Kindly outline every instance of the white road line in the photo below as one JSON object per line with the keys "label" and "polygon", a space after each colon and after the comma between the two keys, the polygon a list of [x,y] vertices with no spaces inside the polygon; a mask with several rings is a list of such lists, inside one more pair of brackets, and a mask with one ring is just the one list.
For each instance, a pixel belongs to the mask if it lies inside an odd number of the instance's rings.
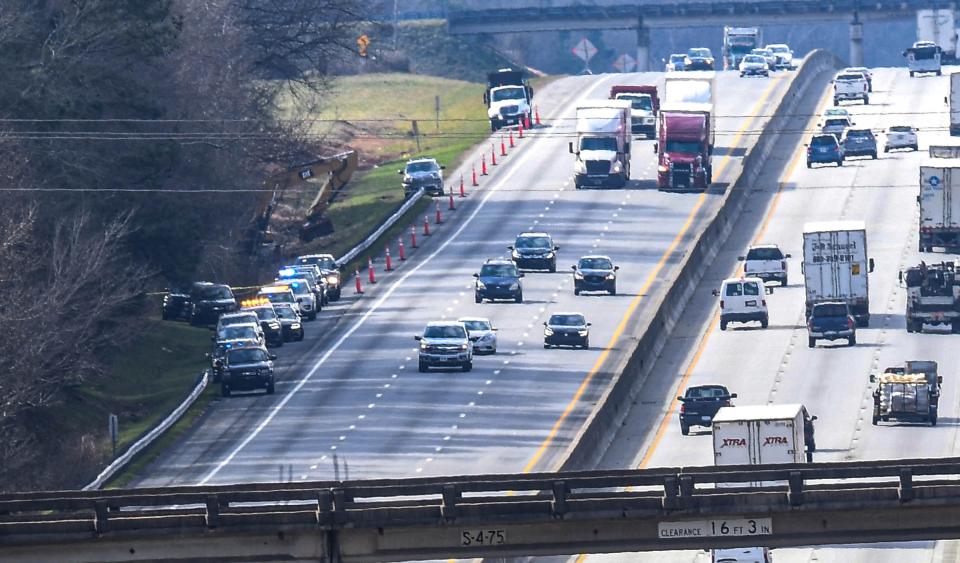
{"label": "white road line", "polygon": [[[382,306],[389,301],[396,290],[407,280],[452,244],[463,233],[492,197],[500,191],[501,187],[506,186],[516,173],[527,170],[526,161],[542,154],[537,151],[525,151],[520,157],[516,165],[489,189],[484,197],[456,230],[446,238],[440,246],[392,284],[384,294],[339,338],[331,346],[314,365],[255,428],[222,460],[214,467],[196,484],[205,485],[225,467],[254,439],[269,425],[276,416],[299,391],[319,370],[336,351]],[[571,102],[575,99],[581,99],[589,96],[606,81],[598,81],[595,85],[585,92],[578,91],[564,99],[564,103],[559,107],[576,107]],[[374,408],[371,403],[367,408]]]}

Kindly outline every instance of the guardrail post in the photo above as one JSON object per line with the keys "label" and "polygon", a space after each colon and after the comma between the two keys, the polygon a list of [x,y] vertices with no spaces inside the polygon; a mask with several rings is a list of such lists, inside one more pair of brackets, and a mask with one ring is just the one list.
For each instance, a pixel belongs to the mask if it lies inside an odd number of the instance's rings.
{"label": "guardrail post", "polygon": [[94,504],[96,520],[95,521],[95,531],[100,534],[105,533],[109,531],[108,514],[109,509],[107,503],[104,501],[96,501]]}
{"label": "guardrail post", "polygon": [[449,520],[454,520],[457,516],[457,503],[461,497],[461,493],[456,485],[444,485],[442,491],[442,496],[443,502],[441,508],[441,514],[444,519]]}
{"label": "guardrail post", "polygon": [[800,506],[803,502],[803,477],[801,472],[797,471],[790,471],[788,480],[789,486],[788,497],[789,501],[792,506]]}
{"label": "guardrail post", "polygon": [[347,500],[346,490],[338,488],[332,490],[333,500],[333,509],[332,520],[335,525],[343,522],[345,517],[345,507]]}
{"label": "guardrail post", "polygon": [[317,493],[317,523],[322,526],[332,524],[333,500],[333,493],[329,490],[319,490]]}
{"label": "guardrail post", "polygon": [[679,498],[678,500],[679,489],[678,478],[675,476],[668,476],[664,478],[664,487],[663,508],[670,510],[679,508]]}
{"label": "guardrail post", "polygon": [[900,470],[899,499],[901,503],[904,503],[912,501],[914,497],[913,491],[912,474],[912,469],[908,468],[905,468]]}
{"label": "guardrail post", "polygon": [[694,479],[692,475],[681,475],[679,478],[679,489],[680,495],[677,500],[680,508],[686,507],[692,505],[692,498],[695,492]]}
{"label": "guardrail post", "polygon": [[555,481],[552,485],[553,498],[551,502],[551,506],[554,517],[561,517],[567,513],[567,497],[568,491],[565,481]]}
{"label": "guardrail post", "polygon": [[217,495],[213,494],[206,497],[206,524],[208,528],[218,528],[220,521],[220,508]]}

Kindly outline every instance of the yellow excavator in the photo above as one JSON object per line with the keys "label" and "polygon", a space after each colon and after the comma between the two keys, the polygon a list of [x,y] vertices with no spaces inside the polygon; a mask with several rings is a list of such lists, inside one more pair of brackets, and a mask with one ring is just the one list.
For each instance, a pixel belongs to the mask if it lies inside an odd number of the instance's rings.
{"label": "yellow excavator", "polygon": [[293,166],[270,177],[265,183],[266,189],[259,201],[246,238],[250,252],[255,252],[265,243],[272,241],[269,225],[273,212],[282,201],[288,189],[316,186],[317,191],[307,211],[299,233],[300,238],[305,242],[333,232],[332,221],[323,215],[344,188],[358,167],[358,155],[354,150],[341,153]]}

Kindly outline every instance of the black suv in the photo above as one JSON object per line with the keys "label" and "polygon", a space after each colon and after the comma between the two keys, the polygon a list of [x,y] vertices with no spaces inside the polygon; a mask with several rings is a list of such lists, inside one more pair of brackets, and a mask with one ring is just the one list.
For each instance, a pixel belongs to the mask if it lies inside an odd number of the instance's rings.
{"label": "black suv", "polygon": [[161,314],[163,320],[189,320],[192,313],[192,306],[189,291],[185,289],[176,287],[172,287],[164,296],[162,301]]}
{"label": "black suv", "polygon": [[443,167],[437,163],[436,159],[425,157],[408,161],[404,169],[397,171],[402,177],[402,185],[405,197],[409,197],[422,188],[427,195],[444,195]]}
{"label": "black suv", "polygon": [[207,282],[198,282],[193,284],[190,294],[191,307],[190,323],[194,325],[207,325],[216,323],[221,314],[237,311],[237,304],[234,294],[229,286]]}
{"label": "black suv", "polygon": [[616,295],[617,272],[620,266],[615,266],[609,256],[585,256],[580,258],[577,265],[572,266],[574,278],[574,294],[578,295],[585,291],[599,291],[606,292],[612,295]]}
{"label": "black suv", "polygon": [[330,301],[335,301],[339,300],[341,296],[342,278],[340,268],[335,258],[330,254],[311,254],[297,257],[297,264],[302,265],[316,265],[321,271],[326,288],[326,293]]}
{"label": "black suv", "polygon": [[551,235],[544,233],[538,233],[528,232],[519,234],[513,246],[507,246],[512,252],[512,258],[517,267],[521,269],[534,269],[547,270],[551,272],[556,272],[556,253],[561,247],[554,245]]}
{"label": "black suv", "polygon": [[222,371],[221,382],[221,392],[223,396],[229,397],[233,391],[248,391],[264,389],[267,395],[275,393],[275,380],[272,360],[276,359],[275,355],[268,353],[264,348],[231,348],[226,351],[222,359],[215,360]]}
{"label": "black suv", "polygon": [[486,299],[492,300],[499,299],[511,299],[520,304],[523,299],[521,278],[525,275],[518,271],[517,267],[512,261],[491,259],[483,264],[479,273],[475,273],[475,303],[481,303]]}
{"label": "black suv", "polygon": [[868,156],[873,159],[877,159],[877,143],[875,137],[870,129],[847,129],[844,134],[842,142],[844,157],[859,156]]}
{"label": "black suv", "polygon": [[254,312],[257,316],[260,322],[267,344],[278,347],[283,346],[284,340],[282,325],[279,317],[278,317],[272,304],[265,304],[247,308],[243,310]]}

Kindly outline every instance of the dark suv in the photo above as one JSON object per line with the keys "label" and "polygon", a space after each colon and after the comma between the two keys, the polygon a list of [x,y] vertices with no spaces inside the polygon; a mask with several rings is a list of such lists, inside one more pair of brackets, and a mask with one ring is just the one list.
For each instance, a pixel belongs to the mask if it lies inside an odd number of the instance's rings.
{"label": "dark suv", "polygon": [[561,247],[554,245],[551,235],[544,233],[526,232],[521,234],[517,237],[514,246],[507,246],[512,252],[512,260],[519,269],[533,269],[548,270],[556,273],[556,253]]}
{"label": "dark suv", "polygon": [[577,265],[572,266],[574,278],[574,294],[578,295],[585,291],[603,291],[612,295],[616,295],[616,283],[619,266],[615,266],[610,258],[606,256],[585,256],[580,258]]}
{"label": "dark suv", "polygon": [[813,137],[807,149],[807,167],[811,168],[813,163],[834,163],[838,166],[842,166],[844,158],[844,152],[837,138],[831,134],[822,134]]}
{"label": "dark suv", "polygon": [[679,411],[679,421],[682,435],[688,435],[691,426],[710,427],[713,419],[720,408],[732,406],[731,400],[737,397],[737,393],[731,393],[724,385],[701,385],[687,388],[683,396],[676,397],[681,404]]}
{"label": "dark suv", "polygon": [[873,159],[877,159],[877,144],[876,139],[871,130],[867,129],[847,129],[844,134],[842,144],[844,155],[845,157],[856,156],[869,156]]}
{"label": "dark suv", "polygon": [[315,265],[321,270],[322,280],[326,286],[326,292],[332,302],[340,299],[341,295],[342,282],[340,268],[335,258],[330,254],[314,254],[298,256],[297,260],[297,264],[302,265]]}
{"label": "dark suv", "polygon": [[427,195],[444,195],[443,167],[434,158],[420,158],[408,161],[404,169],[397,172],[403,177],[402,182],[405,197],[409,197],[422,188]]}
{"label": "dark suv", "polygon": [[475,303],[481,303],[486,299],[492,300],[499,299],[511,299],[518,303],[522,302],[523,298],[521,278],[525,275],[518,271],[517,267],[512,261],[491,259],[486,261],[481,268],[480,272],[475,274]]}
{"label": "dark suv", "polygon": [[233,293],[230,287],[226,285],[215,284],[208,282],[198,282],[193,284],[190,294],[190,300],[192,305],[190,317],[190,323],[195,325],[212,324],[216,323],[220,315],[237,310],[237,304]]}
{"label": "dark suv", "polygon": [[223,396],[229,397],[233,391],[249,391],[263,389],[268,394],[274,394],[275,388],[275,380],[272,360],[276,359],[275,355],[268,353],[264,348],[231,348],[224,354],[223,358],[215,361],[220,363],[219,367],[222,371],[221,382],[221,392]]}
{"label": "dark suv", "polygon": [[281,321],[276,312],[272,304],[266,303],[243,309],[255,313],[259,319],[267,344],[278,347],[282,346],[284,342],[284,336]]}
{"label": "dark suv", "polygon": [[163,320],[189,320],[192,314],[192,306],[189,291],[182,288],[172,287],[164,296],[162,301],[161,314]]}

